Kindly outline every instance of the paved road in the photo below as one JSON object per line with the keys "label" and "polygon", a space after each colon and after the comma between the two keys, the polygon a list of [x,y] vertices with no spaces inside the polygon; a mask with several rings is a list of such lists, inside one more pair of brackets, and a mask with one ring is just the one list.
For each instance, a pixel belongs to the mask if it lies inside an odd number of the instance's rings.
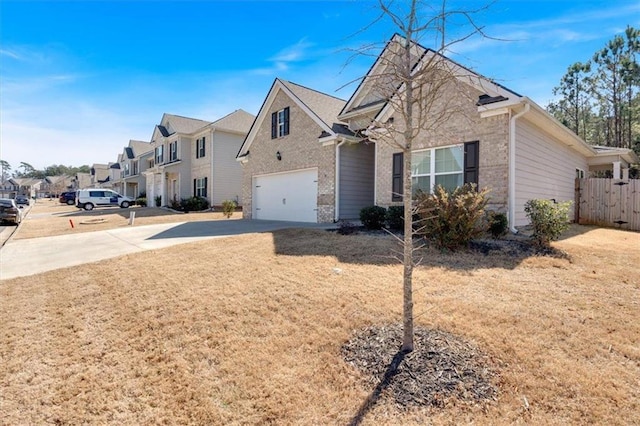
{"label": "paved road", "polygon": [[116,257],[121,255],[185,243],[248,233],[267,232],[279,229],[292,228],[317,228],[326,229],[336,227],[332,224],[317,224],[292,222],[255,220],[219,220],[215,221],[189,222],[119,228],[111,230],[72,234],[60,236],[18,240],[9,239],[0,250],[0,280],[31,275],[47,271]]}

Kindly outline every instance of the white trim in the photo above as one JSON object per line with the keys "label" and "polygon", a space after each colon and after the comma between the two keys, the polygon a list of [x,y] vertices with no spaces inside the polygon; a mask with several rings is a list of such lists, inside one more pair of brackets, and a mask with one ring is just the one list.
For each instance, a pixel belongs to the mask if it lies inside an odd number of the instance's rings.
{"label": "white trim", "polygon": [[343,140],[336,145],[335,152],[335,174],[334,197],[334,221],[338,222],[339,218],[339,211],[340,205],[339,201],[340,197],[339,195],[340,185],[340,147],[346,143],[347,143],[347,140]]}
{"label": "white trim", "polygon": [[508,222],[510,230],[513,234],[517,234],[518,231],[515,227],[516,183],[515,179],[516,173],[516,155],[515,151],[516,145],[516,120],[520,117],[529,112],[530,108],[530,104],[528,102],[524,102],[524,109],[510,118],[509,153],[508,182]]}
{"label": "white trim", "polygon": [[252,179],[258,177],[270,176],[284,174],[288,174],[294,172],[300,172],[305,171],[314,170],[318,171],[320,169],[317,167],[307,167],[309,168],[293,169],[279,172],[275,172],[256,174],[252,175]]}

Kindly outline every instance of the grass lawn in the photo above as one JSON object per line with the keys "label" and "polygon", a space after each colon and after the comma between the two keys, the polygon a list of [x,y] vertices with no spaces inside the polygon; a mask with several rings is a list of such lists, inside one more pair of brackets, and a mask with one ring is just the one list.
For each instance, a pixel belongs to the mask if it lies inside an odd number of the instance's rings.
{"label": "grass lawn", "polygon": [[[389,236],[356,235],[342,236],[325,230],[287,230],[199,242],[1,282],[0,293],[0,418],[3,424],[194,424],[211,425],[270,424],[299,425],[350,424],[374,389],[364,381],[363,374],[342,359],[341,348],[357,331],[372,325],[400,322],[402,267],[388,257],[395,243]],[[496,373],[497,398],[483,405],[450,400],[442,408],[400,408],[384,395],[360,417],[365,425],[456,424],[640,424],[640,233],[573,225],[570,235],[553,245],[567,254],[565,258],[470,252],[447,254],[428,249],[414,275],[417,325],[453,333],[487,354]]]}

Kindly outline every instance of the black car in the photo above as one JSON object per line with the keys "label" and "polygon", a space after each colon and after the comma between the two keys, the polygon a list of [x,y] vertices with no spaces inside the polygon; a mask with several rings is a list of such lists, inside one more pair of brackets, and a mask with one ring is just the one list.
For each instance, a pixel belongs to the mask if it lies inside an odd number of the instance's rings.
{"label": "black car", "polygon": [[15,199],[16,204],[19,205],[27,205],[27,207],[30,203],[30,201],[28,197],[24,195],[17,195]]}
{"label": "black car", "polygon": [[76,192],[77,191],[67,191],[69,192],[65,192],[61,193],[59,199],[60,203],[64,203],[70,205],[71,205],[75,204]]}

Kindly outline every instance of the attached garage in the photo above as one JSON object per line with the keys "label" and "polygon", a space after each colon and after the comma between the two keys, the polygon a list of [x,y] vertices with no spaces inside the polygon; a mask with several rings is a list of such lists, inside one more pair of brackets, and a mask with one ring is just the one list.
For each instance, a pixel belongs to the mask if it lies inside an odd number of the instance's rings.
{"label": "attached garage", "polygon": [[318,168],[314,168],[287,172],[253,176],[253,192],[252,196],[253,214],[253,219],[311,222],[317,222]]}

